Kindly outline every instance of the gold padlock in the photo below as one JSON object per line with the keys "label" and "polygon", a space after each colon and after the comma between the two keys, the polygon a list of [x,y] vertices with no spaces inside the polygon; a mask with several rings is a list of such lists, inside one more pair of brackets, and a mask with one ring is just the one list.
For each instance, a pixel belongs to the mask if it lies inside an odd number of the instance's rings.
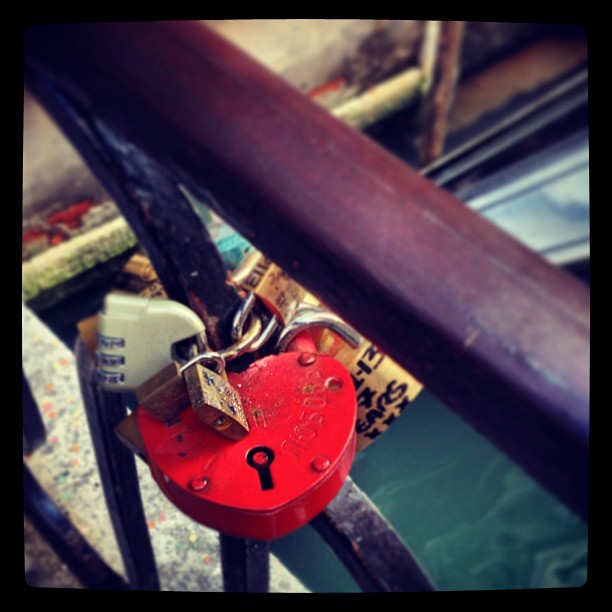
{"label": "gold padlock", "polygon": [[388,428],[402,413],[423,389],[423,385],[367,339],[363,339],[357,348],[353,348],[328,330],[324,329],[312,333],[319,352],[331,355],[340,361],[350,371],[357,394],[357,451],[363,450]]}
{"label": "gold padlock", "polygon": [[186,386],[191,406],[198,418],[223,436],[233,440],[239,440],[245,437],[249,432],[249,427],[239,394],[228,381],[223,363],[220,374],[202,364],[202,356],[198,356],[199,361],[188,362],[181,369]]}
{"label": "gold padlock", "polygon": [[135,394],[139,405],[159,420],[166,422],[173,420],[183,410],[189,406],[190,400],[186,385],[181,372],[181,367],[177,362],[173,361],[135,389]]}
{"label": "gold padlock", "polygon": [[143,297],[156,297],[169,298],[161,282],[156,271],[147,256],[142,253],[136,252],[128,261],[122,269],[116,281],[115,290],[131,293],[135,293]]}
{"label": "gold padlock", "polygon": [[[248,433],[249,428],[238,393],[230,384],[225,373],[224,362],[218,353],[202,353],[181,366],[173,361],[137,388],[135,392],[140,406],[161,421],[170,422],[191,405],[197,417],[210,427],[225,437],[235,440],[241,439]],[[202,362],[215,363],[221,368],[220,374],[204,366]]]}
{"label": "gold padlock", "polygon": [[283,324],[290,320],[306,297],[308,292],[291,278],[285,271],[258,251],[253,251],[245,259],[236,270],[233,276],[233,280],[241,289],[254,293],[277,319]]}

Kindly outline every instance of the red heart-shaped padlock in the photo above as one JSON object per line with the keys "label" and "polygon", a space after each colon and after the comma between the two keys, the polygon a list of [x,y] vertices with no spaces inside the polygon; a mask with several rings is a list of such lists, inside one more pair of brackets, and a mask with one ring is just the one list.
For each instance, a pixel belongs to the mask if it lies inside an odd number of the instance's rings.
{"label": "red heart-shaped padlock", "polygon": [[142,408],[138,409],[139,424],[152,474],[168,498],[183,512],[198,522],[232,536],[263,540],[278,538],[302,526],[322,511],[338,492],[350,471],[355,453],[356,398],[353,382],[346,368],[331,356],[293,352],[265,357],[255,362],[243,373],[229,373],[229,381],[239,392],[251,432],[240,441],[231,441],[212,431],[189,408],[170,424],[159,421]]}

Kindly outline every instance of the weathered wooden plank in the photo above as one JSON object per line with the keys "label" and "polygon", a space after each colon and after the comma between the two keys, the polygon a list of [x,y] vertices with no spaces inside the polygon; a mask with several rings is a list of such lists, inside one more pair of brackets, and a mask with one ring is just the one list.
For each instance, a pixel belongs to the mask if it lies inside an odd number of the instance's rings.
{"label": "weathered wooden plank", "polygon": [[136,245],[136,237],[122,218],[117,218],[102,226],[95,228],[86,234],[80,235],[69,241],[52,248],[22,264],[22,294],[24,301],[29,301],[100,265],[119,255],[124,253]]}

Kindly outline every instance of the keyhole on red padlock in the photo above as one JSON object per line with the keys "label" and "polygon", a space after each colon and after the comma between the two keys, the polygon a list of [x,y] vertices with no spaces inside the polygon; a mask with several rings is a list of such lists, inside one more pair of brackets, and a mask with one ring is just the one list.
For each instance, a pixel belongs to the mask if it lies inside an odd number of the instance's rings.
{"label": "keyhole on red padlock", "polygon": [[253,468],[258,472],[261,488],[263,490],[271,490],[274,486],[270,470],[270,466],[274,459],[274,452],[270,448],[263,446],[257,446],[250,450],[246,457],[247,464]]}

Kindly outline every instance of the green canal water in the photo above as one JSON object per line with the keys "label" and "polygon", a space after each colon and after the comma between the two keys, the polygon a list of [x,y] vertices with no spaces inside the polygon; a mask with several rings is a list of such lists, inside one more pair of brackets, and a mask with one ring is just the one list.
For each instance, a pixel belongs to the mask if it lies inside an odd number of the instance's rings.
{"label": "green canal water", "polygon": [[[439,590],[448,591],[574,587],[583,585],[587,577],[587,526],[482,437],[425,390],[384,435],[357,456],[351,474],[354,481],[371,498],[415,554]],[[272,551],[314,592],[360,592],[359,588],[320,537],[309,525],[272,543]]]}

